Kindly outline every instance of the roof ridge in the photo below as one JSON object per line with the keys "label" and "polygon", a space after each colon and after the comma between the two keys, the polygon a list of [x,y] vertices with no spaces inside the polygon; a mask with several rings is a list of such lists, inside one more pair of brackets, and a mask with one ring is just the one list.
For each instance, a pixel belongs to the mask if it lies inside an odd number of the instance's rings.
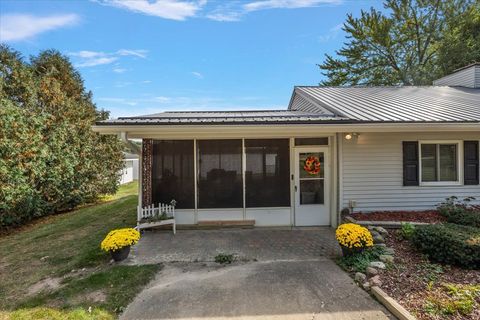
{"label": "roof ridge", "polygon": [[311,85],[296,85],[295,88],[337,88],[346,89],[359,88],[363,89],[368,88],[417,88],[415,87],[422,88],[433,88],[437,87],[440,88],[447,87],[451,87],[453,86],[441,85],[401,85],[379,86],[358,85],[352,86],[331,86]]}

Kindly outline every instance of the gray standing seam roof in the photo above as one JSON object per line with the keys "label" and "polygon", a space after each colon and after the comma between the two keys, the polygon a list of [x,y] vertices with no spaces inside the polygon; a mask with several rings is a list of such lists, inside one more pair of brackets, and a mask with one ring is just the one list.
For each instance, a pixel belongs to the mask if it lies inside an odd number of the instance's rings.
{"label": "gray standing seam roof", "polygon": [[150,124],[155,125],[169,125],[173,124],[177,125],[186,124],[255,124],[272,123],[276,124],[291,123],[324,123],[334,121],[349,121],[349,119],[332,115],[326,115],[315,112],[308,112],[297,110],[248,110],[244,111],[209,111],[165,112],[149,115],[130,117],[125,117],[99,122],[100,125],[146,125]]}
{"label": "gray standing seam roof", "polygon": [[[421,87],[410,86],[399,87],[317,87],[296,87],[294,93],[307,97],[321,108],[326,108],[343,117],[362,122],[480,122],[480,89],[435,86]],[[288,109],[295,110],[295,106],[291,104]]]}
{"label": "gray standing seam roof", "polygon": [[112,125],[168,125],[223,124],[294,124],[363,123],[381,123],[450,122],[457,123],[461,122],[480,123],[480,89],[439,86],[430,86],[418,87],[414,86],[392,87],[319,87],[300,86],[295,88],[288,110],[256,110],[234,111],[203,111],[165,112],[142,116],[124,117],[98,122],[97,125],[105,126]]}

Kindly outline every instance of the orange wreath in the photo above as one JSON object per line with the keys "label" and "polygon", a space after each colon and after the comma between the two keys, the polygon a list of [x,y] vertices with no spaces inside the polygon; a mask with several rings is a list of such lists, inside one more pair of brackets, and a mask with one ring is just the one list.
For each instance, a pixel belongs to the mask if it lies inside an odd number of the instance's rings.
{"label": "orange wreath", "polygon": [[315,175],[319,173],[321,164],[318,158],[319,157],[312,156],[308,156],[304,163],[304,170],[311,175]]}

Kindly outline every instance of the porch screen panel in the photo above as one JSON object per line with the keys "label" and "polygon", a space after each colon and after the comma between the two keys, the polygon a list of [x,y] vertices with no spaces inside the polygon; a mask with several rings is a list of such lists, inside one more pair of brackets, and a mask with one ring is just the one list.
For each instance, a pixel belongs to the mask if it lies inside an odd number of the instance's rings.
{"label": "porch screen panel", "polygon": [[261,140],[245,140],[246,168],[245,180],[246,188],[246,207],[290,207],[290,185],[289,174],[290,170],[289,155],[289,139],[269,139]]}
{"label": "porch screen panel", "polygon": [[198,208],[243,208],[243,203],[242,163],[242,140],[197,140],[198,156]]}
{"label": "porch screen panel", "polygon": [[169,203],[173,198],[177,203],[177,208],[184,209],[194,209],[194,149],[192,140],[155,140],[153,144],[152,187],[152,199],[154,204],[163,203]]}

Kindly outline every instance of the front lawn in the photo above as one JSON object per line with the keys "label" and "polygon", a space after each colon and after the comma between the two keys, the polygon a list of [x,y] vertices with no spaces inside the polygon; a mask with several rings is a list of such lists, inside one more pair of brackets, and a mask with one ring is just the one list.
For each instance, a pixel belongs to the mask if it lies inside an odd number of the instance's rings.
{"label": "front lawn", "polygon": [[[120,266],[110,263],[110,256],[100,250],[100,243],[110,229],[134,226],[136,222],[137,190],[137,183],[131,183],[120,187],[118,194],[104,199],[102,203],[59,215],[50,217],[24,229],[0,238],[0,310],[9,311],[21,308],[48,307],[61,310],[69,309],[71,314],[80,313],[91,307],[103,320],[105,314],[102,310],[113,316],[122,311],[128,303],[155,274],[160,269],[159,265],[133,266]],[[14,319],[19,313],[0,313],[1,317],[10,315]],[[47,312],[44,310],[36,309],[32,312]],[[21,310],[26,315],[29,310]]]}

